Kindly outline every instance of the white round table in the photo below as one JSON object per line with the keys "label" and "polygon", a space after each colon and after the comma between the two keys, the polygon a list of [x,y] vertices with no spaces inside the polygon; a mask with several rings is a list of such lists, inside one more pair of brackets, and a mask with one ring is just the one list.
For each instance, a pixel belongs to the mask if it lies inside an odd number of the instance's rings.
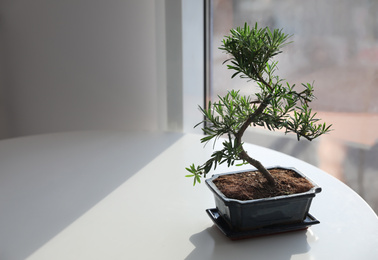
{"label": "white round table", "polygon": [[[199,164],[204,162],[212,152],[211,143],[204,148],[199,135],[175,133],[140,133],[99,131],[48,134],[0,141],[0,259],[34,259],[38,260],[99,259],[161,259],[168,260],[189,259],[217,259],[266,259],[270,260],[305,259],[354,259],[378,259],[378,217],[361,197],[341,182],[315,167],[287,155],[247,143],[245,148],[265,165],[293,166],[304,173],[322,187],[322,192],[314,198],[310,211],[321,223],[310,227],[308,230],[235,241],[229,239],[222,234],[207,215],[205,210],[214,207],[213,196],[204,183],[193,188],[191,179],[185,178],[185,168],[192,163]],[[220,166],[215,173],[226,172],[225,166]],[[241,170],[237,167],[231,170]]]}

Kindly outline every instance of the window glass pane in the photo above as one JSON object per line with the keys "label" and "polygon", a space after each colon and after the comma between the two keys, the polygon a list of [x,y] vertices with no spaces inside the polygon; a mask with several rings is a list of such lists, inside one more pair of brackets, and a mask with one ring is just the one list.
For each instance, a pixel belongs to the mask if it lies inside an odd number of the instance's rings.
{"label": "window glass pane", "polygon": [[231,80],[232,71],[227,69],[222,63],[228,57],[218,49],[224,36],[228,34],[230,29],[248,23],[253,26],[257,21],[261,27],[282,28],[285,33],[292,34],[293,43],[283,49],[283,53],[277,56],[280,77],[299,87],[301,83],[314,82],[316,100],[311,105],[318,113],[319,117],[334,125],[334,131],[310,144],[306,140],[294,144],[296,137],[272,134],[267,131],[249,130],[254,132],[244,141],[251,141],[287,153],[316,165],[344,181],[358,192],[377,210],[378,206],[378,197],[373,188],[378,184],[378,178],[374,172],[378,167],[377,161],[378,155],[378,41],[378,1],[372,0],[316,0],[213,0],[212,92],[210,99],[216,100],[218,95],[224,95],[229,89],[239,89],[247,94],[254,90],[254,83],[237,78]]}

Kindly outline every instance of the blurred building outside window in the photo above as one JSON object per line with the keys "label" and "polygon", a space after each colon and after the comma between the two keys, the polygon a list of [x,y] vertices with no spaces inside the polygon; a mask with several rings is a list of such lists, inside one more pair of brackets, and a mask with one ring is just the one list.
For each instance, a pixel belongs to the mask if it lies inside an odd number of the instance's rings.
{"label": "blurred building outside window", "polygon": [[260,129],[249,129],[245,141],[268,147],[286,153],[315,165],[344,182],[357,192],[378,212],[378,193],[375,189],[378,185],[378,23],[378,0],[331,0],[211,0],[212,35],[211,40],[211,84],[209,98],[216,101],[218,95],[224,95],[229,89],[238,89],[243,93],[249,94],[256,89],[253,83],[237,78],[231,80],[232,72],[222,64],[228,56],[218,49],[224,36],[228,34],[230,29],[242,25],[246,22],[251,26],[258,22],[259,27],[282,28],[285,33],[292,34],[293,43],[284,48],[282,53],[277,56],[280,77],[300,88],[301,83],[314,82],[316,100],[311,105],[321,119],[333,125],[333,132],[310,143],[305,140],[297,143],[295,135],[285,135],[281,133],[274,133]]}

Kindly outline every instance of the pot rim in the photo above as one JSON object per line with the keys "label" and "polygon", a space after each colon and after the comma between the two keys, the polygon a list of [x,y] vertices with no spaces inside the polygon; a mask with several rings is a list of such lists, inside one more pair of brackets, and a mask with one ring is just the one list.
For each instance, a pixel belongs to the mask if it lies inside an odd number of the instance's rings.
{"label": "pot rim", "polygon": [[321,192],[322,188],[309,178],[300,171],[294,167],[290,167],[282,166],[276,165],[278,166],[271,166],[266,168],[267,170],[277,168],[292,170],[309,181],[314,187],[308,191],[300,193],[287,195],[275,196],[277,197],[264,198],[249,200],[241,200],[229,198],[224,195],[216,186],[212,181],[220,176],[241,173],[251,171],[257,171],[257,169],[247,169],[236,171],[227,172],[225,173],[215,174],[211,177],[205,180],[205,182],[209,188],[213,191],[213,193],[226,202],[244,204],[256,203],[263,202],[280,200],[291,199],[297,197],[302,197],[306,196],[311,197],[315,197],[315,194]]}

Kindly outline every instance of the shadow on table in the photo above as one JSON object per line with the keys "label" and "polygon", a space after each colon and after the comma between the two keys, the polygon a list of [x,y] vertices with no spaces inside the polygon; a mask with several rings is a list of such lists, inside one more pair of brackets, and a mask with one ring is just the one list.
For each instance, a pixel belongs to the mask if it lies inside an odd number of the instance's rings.
{"label": "shadow on table", "polygon": [[5,140],[1,142],[0,153],[0,164],[2,168],[0,175],[0,259],[24,259],[47,242],[136,173],[180,138],[183,134],[143,133],[95,132],[78,132],[59,134],[52,134]]}
{"label": "shadow on table", "polygon": [[246,239],[233,241],[226,237],[218,230],[216,226],[212,226],[190,237],[190,241],[194,244],[195,248],[185,259],[190,260],[205,259],[209,260],[236,259],[240,260],[249,259],[267,259],[271,260],[275,259],[286,260],[290,259],[293,255],[306,253],[311,249],[307,241],[307,231],[299,231],[282,234]]}

